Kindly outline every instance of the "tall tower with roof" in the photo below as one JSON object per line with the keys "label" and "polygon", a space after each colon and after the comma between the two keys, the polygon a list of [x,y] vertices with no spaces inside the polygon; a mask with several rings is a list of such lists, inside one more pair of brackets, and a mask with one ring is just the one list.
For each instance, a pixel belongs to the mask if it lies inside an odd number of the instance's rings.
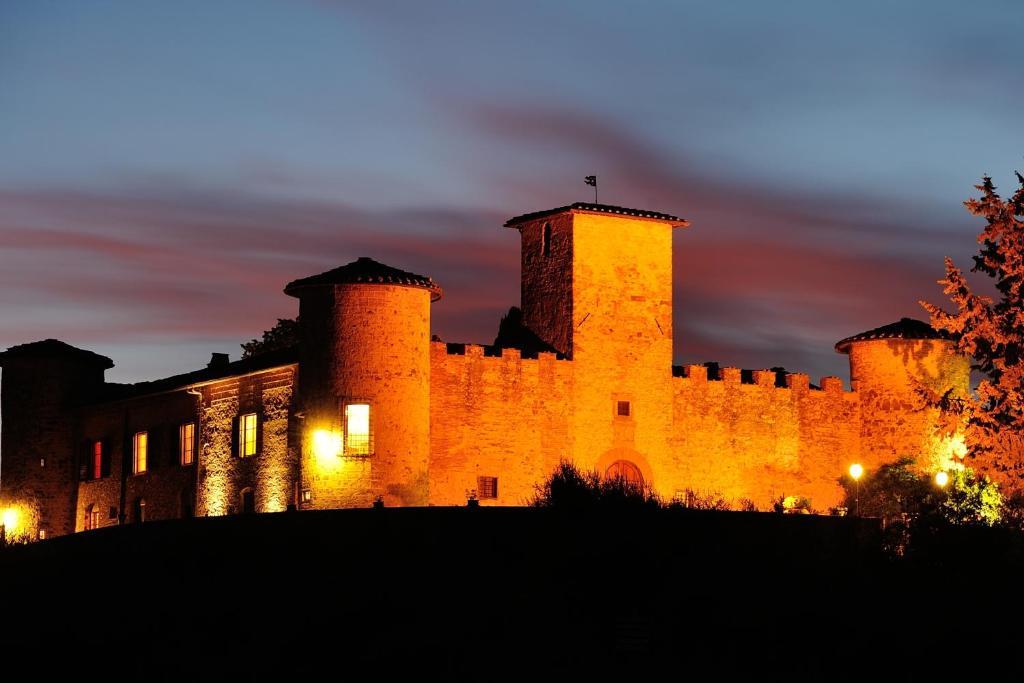
{"label": "tall tower with roof", "polygon": [[565,454],[586,468],[641,479],[657,487],[667,475],[654,469],[670,462],[667,435],[671,433],[672,415],[671,371],[673,348],[672,315],[672,229],[689,226],[687,221],[668,214],[598,204],[580,203],[511,218],[505,225],[518,230],[521,236],[521,297],[524,325],[574,363],[572,452]]}

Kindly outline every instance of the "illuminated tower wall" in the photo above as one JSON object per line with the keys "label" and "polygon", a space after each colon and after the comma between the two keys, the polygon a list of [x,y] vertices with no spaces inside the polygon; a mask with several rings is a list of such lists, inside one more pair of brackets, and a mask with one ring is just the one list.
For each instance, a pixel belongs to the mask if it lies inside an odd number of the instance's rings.
{"label": "illuminated tower wall", "polygon": [[613,213],[610,206],[576,205],[546,215],[521,217],[508,223],[521,232],[522,266],[522,303],[524,324],[574,363],[570,455],[579,465],[605,473],[612,467],[636,467],[645,481],[670,494],[668,487],[669,439],[672,429],[672,228],[686,226],[686,222],[670,216],[643,212]]}
{"label": "illuminated tower wall", "polygon": [[[386,505],[427,505],[430,422],[430,304],[441,291],[427,279],[390,268],[365,258],[320,279],[312,278],[288,285],[287,292],[300,297],[301,355],[299,385],[303,435],[301,488],[308,493],[303,508],[330,508],[370,504],[380,496]],[[347,415],[347,406],[369,406],[370,443],[364,453],[350,428],[360,426]],[[323,442],[333,438],[341,452],[325,452]]]}
{"label": "illuminated tower wall", "polygon": [[[860,398],[861,424],[861,448],[865,466],[872,467],[904,457],[913,457],[922,469],[933,471],[948,465],[950,456],[957,455],[961,446],[956,441],[940,438],[934,433],[938,415],[936,410],[925,406],[918,391],[920,385],[940,395],[950,389],[965,395],[969,389],[969,359],[951,353],[952,342],[939,338],[914,338],[935,335],[934,331],[919,321],[904,319],[899,323],[838,343],[836,349],[849,354],[852,386]],[[900,338],[888,334],[904,334]]]}

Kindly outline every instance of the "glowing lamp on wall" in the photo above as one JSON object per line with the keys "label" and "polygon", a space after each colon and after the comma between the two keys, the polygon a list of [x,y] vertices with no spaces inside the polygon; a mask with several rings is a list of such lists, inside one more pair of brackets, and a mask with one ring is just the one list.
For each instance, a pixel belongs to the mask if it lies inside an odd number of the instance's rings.
{"label": "glowing lamp on wall", "polygon": [[318,429],[313,432],[312,439],[314,455],[319,459],[324,460],[337,457],[341,453],[342,445],[341,436],[336,432],[324,429]]}
{"label": "glowing lamp on wall", "polygon": [[18,510],[12,507],[4,510],[2,517],[2,523],[5,530],[8,533],[16,531],[18,526],[19,518]]}

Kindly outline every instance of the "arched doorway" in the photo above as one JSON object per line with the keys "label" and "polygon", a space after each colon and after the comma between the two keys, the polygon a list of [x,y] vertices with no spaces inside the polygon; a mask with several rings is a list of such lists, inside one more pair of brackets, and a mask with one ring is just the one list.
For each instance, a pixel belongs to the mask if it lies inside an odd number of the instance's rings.
{"label": "arched doorway", "polygon": [[640,469],[637,465],[627,460],[620,459],[615,461],[605,469],[604,477],[610,479],[620,479],[628,483],[642,488],[644,484],[644,479]]}
{"label": "arched doorway", "polygon": [[254,492],[252,488],[244,488],[241,493],[241,508],[242,514],[252,514],[256,512],[255,497]]}

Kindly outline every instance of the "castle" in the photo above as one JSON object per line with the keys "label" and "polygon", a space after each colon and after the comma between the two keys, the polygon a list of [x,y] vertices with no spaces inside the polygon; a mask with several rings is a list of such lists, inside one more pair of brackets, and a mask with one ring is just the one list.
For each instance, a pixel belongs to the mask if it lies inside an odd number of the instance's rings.
{"label": "castle", "polygon": [[844,339],[835,348],[850,357],[851,391],[835,376],[813,385],[806,374],[701,365],[673,366],[672,233],[689,223],[672,215],[597,204],[577,204],[511,218],[505,225],[521,233],[521,320],[507,318],[493,346],[431,341],[430,308],[443,294],[435,281],[364,258],[327,272],[291,282],[283,290],[299,301],[299,344],[233,362],[216,353],[206,369],[131,386],[104,382],[111,359],[53,340],[18,345],[2,353],[0,502],[6,529],[41,538],[148,519],[368,506],[379,500],[388,506],[463,505],[473,496],[483,505],[521,505],[564,458],[588,470],[645,483],[667,499],[693,489],[751,501],[763,508],[782,495],[807,496],[820,511],[842,502],[838,479],[854,461],[870,469],[903,456],[914,456],[922,468],[939,469],[962,452],[962,441],[935,435],[936,412],[922,405],[917,386],[968,391],[969,361],[951,353],[951,343],[925,323],[908,319]]}

